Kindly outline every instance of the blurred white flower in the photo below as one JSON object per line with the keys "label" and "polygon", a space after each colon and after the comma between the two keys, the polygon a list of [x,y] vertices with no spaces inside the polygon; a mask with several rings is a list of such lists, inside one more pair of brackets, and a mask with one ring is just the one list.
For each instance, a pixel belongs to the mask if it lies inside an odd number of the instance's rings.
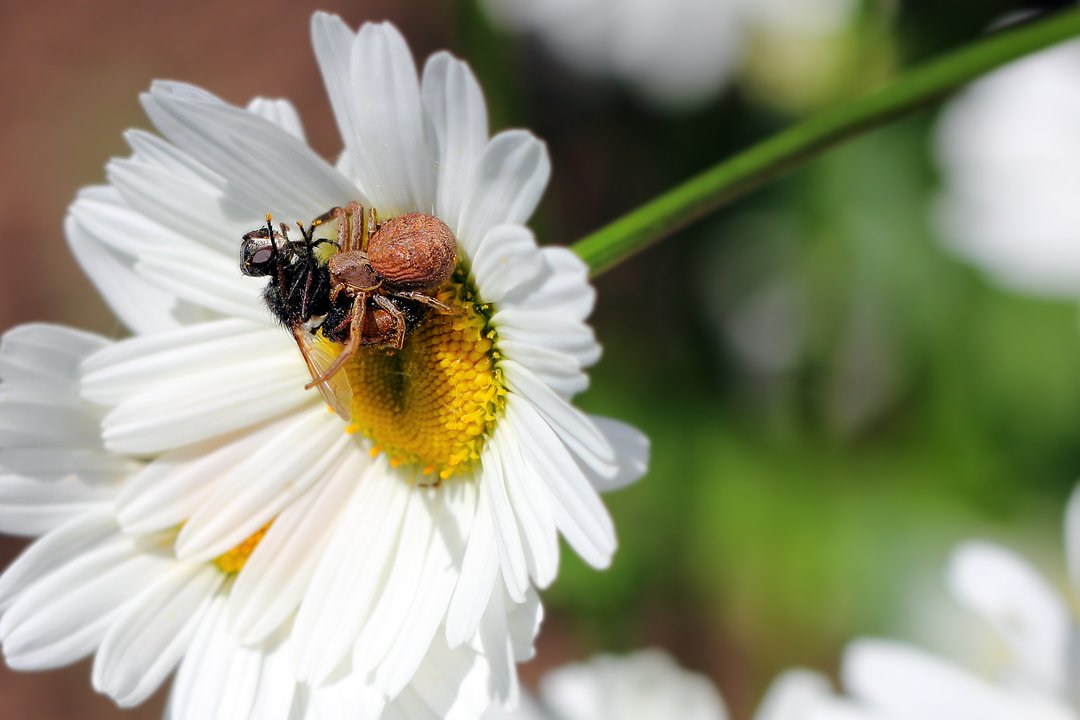
{"label": "blurred white flower", "polygon": [[1066,551],[1070,586],[1063,597],[1040,573],[1014,552],[990,542],[968,542],[955,549],[948,573],[954,598],[988,624],[1001,643],[1002,653],[980,658],[979,667],[967,668],[906,644],[881,640],[861,640],[852,644],[845,654],[842,675],[849,698],[859,709],[859,717],[883,720],[1080,720],[1080,549],[1080,489],[1070,501],[1066,516]]}
{"label": "blurred white flower", "polygon": [[[41,537],[1,578],[0,642],[11,666],[43,670],[95,654],[94,686],[126,706],[141,702],[179,664],[171,718],[264,718],[263,703],[320,717],[474,717],[492,702],[512,704],[517,696],[516,662],[529,657],[542,613],[535,593],[558,574],[559,534],[593,566],[606,567],[616,546],[614,527],[597,493],[635,480],[645,469],[648,442],[628,425],[586,415],[571,404],[601,351],[586,320],[595,299],[584,264],[566,248],[539,248],[526,225],[551,171],[545,145],[524,130],[489,135],[484,99],[469,67],[445,53],[433,55],[419,74],[403,37],[389,24],[367,24],[354,33],[339,18],[318,12],[312,22],[313,43],[346,148],[335,168],[309,149],[295,109],[286,101],[257,100],[244,110],[186,84],[159,82],[141,99],[162,138],[135,130],[127,135],[134,155],[108,164],[109,185],[82,190],[66,221],[69,243],[89,276],[135,336],[112,344],[65,330],[17,329],[5,339],[0,432],[0,529]],[[347,426],[304,386],[311,378],[291,333],[280,328],[261,298],[265,280],[244,277],[236,264],[241,235],[263,223],[264,214],[309,220],[356,200],[386,219],[416,210],[439,217],[455,235],[460,264],[438,296],[455,310],[417,320],[398,354],[362,350],[341,371],[351,396]]]}
{"label": "blurred white flower", "polygon": [[[720,693],[707,677],[681,668],[671,657],[658,650],[647,650],[624,656],[600,655],[586,662],[567,665],[549,673],[540,681],[539,702],[529,700],[515,713],[492,708],[483,720],[672,720],[725,720],[729,717]],[[794,669],[774,681],[755,716],[755,720],[813,720],[843,717],[832,714],[826,716],[819,713],[844,712],[843,702],[834,698],[827,680],[814,673]]]}
{"label": "blurred white flower", "polygon": [[709,99],[725,86],[740,68],[754,35],[789,39],[832,35],[847,24],[857,4],[857,0],[484,0],[484,5],[495,22],[511,30],[534,32],[566,63],[585,75],[612,76],[636,87],[647,99],[664,106],[692,105]]}
{"label": "blurred white flower", "polygon": [[1007,287],[1034,294],[1072,298],[1080,295],[1080,156],[1080,43],[1074,41],[1022,59],[980,80],[947,105],[938,127],[936,147],[943,176],[943,189],[937,209],[938,226],[947,244]]}

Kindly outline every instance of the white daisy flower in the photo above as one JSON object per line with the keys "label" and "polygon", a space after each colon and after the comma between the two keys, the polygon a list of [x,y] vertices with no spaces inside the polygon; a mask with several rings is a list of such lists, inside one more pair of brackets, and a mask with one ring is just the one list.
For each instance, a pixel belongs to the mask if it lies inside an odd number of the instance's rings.
{"label": "white daisy flower", "polygon": [[[484,0],[483,5],[494,22],[507,29],[536,33],[561,61],[584,74],[613,77],[632,85],[645,98],[660,106],[679,107],[705,102],[726,86],[740,69],[756,36],[769,37],[781,47],[801,39],[832,36],[848,24],[858,5],[853,0],[641,0]],[[802,60],[804,67],[809,57],[804,53]]]}
{"label": "white daisy flower", "polygon": [[[1080,675],[1080,545],[1080,491],[1076,491],[1068,507],[1066,523],[1066,550],[1071,587],[1065,597],[1025,560],[1007,548],[983,541],[965,543],[955,550],[948,572],[952,592],[961,604],[984,620],[1000,641],[1000,653],[982,653],[977,667],[969,668],[902,643],[879,640],[859,640],[845,654],[842,675],[851,702],[859,708],[857,717],[873,720],[1080,720],[1080,694],[1076,680]],[[822,720],[841,717],[827,714]]]}
{"label": "white daisy flower", "polygon": [[936,214],[937,224],[948,246],[1009,288],[1038,295],[1075,298],[1080,282],[1080,205],[1074,201],[1080,191],[1080,88],[1075,80],[1080,72],[1080,43],[1071,42],[1022,59],[974,83],[946,107],[938,127],[936,149],[943,176],[943,188]]}
{"label": "white daisy flower", "polygon": [[[484,720],[641,720],[727,720],[729,716],[720,693],[707,677],[682,669],[669,655],[657,650],[646,650],[623,656],[599,655],[586,662],[567,665],[545,675],[540,682],[539,701],[528,699],[515,711],[509,712],[494,707],[484,716]],[[826,679],[809,671],[793,670],[784,674],[773,683],[755,716],[755,720],[817,720],[819,712],[842,710],[840,701],[834,700]]]}
{"label": "white daisy flower", "polygon": [[[538,248],[526,222],[550,176],[546,147],[526,131],[507,131],[489,138],[483,97],[469,67],[443,52],[430,57],[419,77],[401,34],[388,24],[368,24],[355,34],[337,17],[319,13],[312,19],[313,42],[346,149],[333,167],[307,148],[296,111],[285,101],[257,100],[243,110],[189,85],[156,82],[142,102],[163,138],[136,130],[127,135],[133,155],[108,164],[109,185],[81,191],[65,226],[75,256],[134,337],[98,348],[59,375],[95,409],[52,413],[27,447],[16,431],[0,445],[0,465],[34,487],[52,482],[44,456],[67,450],[67,436],[54,436],[53,414],[78,425],[95,458],[106,458],[108,482],[82,482],[95,490],[92,510],[51,489],[50,503],[65,507],[64,523],[32,524],[24,532],[44,535],[5,576],[10,602],[0,632],[8,662],[34,669],[59,665],[96,651],[95,685],[123,704],[137,703],[184,657],[171,705],[174,717],[208,718],[209,707],[253,707],[264,700],[260,672],[284,673],[290,693],[319,717],[376,717],[386,702],[385,717],[472,717],[490,702],[514,703],[517,661],[528,657],[541,614],[535,593],[558,573],[558,534],[596,568],[608,565],[616,545],[612,523],[596,491],[618,488],[643,474],[648,443],[636,430],[615,421],[587,416],[569,403],[588,384],[584,370],[600,356],[586,319],[595,298],[583,263],[565,248]],[[291,332],[280,327],[261,296],[268,281],[243,276],[236,261],[242,235],[260,227],[266,214],[305,222],[353,202],[376,211],[382,228],[409,212],[440,219],[456,237],[457,269],[433,295],[445,312],[414,303],[401,351],[361,348],[334,378],[337,417],[307,385],[313,379]],[[109,577],[101,592],[117,604],[68,616],[34,597],[78,605],[82,591],[73,577]],[[302,331],[310,356],[324,359],[338,351],[311,316]],[[135,625],[104,616],[126,598],[149,596]],[[58,633],[84,639],[27,663],[18,658]],[[102,542],[124,547],[95,555],[85,534],[70,536],[70,525],[97,521]],[[174,585],[125,569],[129,561],[152,565]],[[236,674],[246,684],[243,697],[221,689],[221,679]],[[319,237],[343,245],[334,223],[324,224]],[[120,634],[128,644],[118,653],[103,632]],[[25,458],[27,470],[9,469],[7,457]],[[17,391],[35,403],[37,381]],[[26,409],[8,405],[15,428]]]}
{"label": "white daisy flower", "polygon": [[[86,357],[109,346],[104,339],[66,328],[33,324],[8,332],[0,345],[0,417],[4,418],[0,464],[0,529],[15,534],[43,536],[0,577],[0,637],[9,666],[25,671],[64,666],[94,652],[93,685],[125,707],[144,701],[178,665],[168,713],[174,719],[238,718],[371,717],[404,713],[409,717],[476,717],[490,702],[485,685],[493,678],[484,654],[472,646],[450,651],[441,637],[435,638],[414,678],[388,706],[385,696],[356,673],[316,689],[297,683],[289,659],[290,630],[284,625],[256,646],[239,643],[230,632],[227,609],[238,571],[252,551],[258,537],[206,563],[178,561],[173,550],[175,531],[147,534],[124,533],[117,520],[114,504],[125,478],[148,471],[148,464],[111,453],[101,443],[98,409],[79,398],[79,366]],[[539,605],[517,607],[509,620],[522,655],[528,653]],[[325,507],[344,496],[340,490],[306,497],[278,520],[326,513]],[[355,462],[341,465],[336,485],[344,487],[346,473],[358,470]]]}

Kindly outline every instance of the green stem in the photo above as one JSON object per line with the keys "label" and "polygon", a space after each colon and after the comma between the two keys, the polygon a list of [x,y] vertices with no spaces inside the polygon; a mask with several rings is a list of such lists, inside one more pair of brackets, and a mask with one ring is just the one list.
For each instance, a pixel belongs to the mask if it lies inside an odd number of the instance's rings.
{"label": "green stem", "polygon": [[809,160],[832,147],[936,101],[969,82],[1006,63],[1080,34],[1080,9],[1072,9],[1017,28],[1002,31],[901,76],[882,89],[800,123],[720,163],[578,241],[571,248],[589,264],[593,276],[598,275],[651,244]]}

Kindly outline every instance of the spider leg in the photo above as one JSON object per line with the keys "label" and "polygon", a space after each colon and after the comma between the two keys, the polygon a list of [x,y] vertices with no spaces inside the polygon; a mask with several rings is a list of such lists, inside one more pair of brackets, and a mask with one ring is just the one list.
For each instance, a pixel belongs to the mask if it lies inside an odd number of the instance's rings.
{"label": "spider leg", "polygon": [[399,351],[403,346],[407,327],[404,313],[392,302],[385,296],[377,293],[374,297],[375,303],[391,314],[395,321],[396,329],[395,337],[393,341],[390,345]]}
{"label": "spider leg", "polygon": [[366,234],[363,227],[364,208],[358,203],[354,201],[348,204],[345,212],[349,220],[348,250],[362,250],[366,243]]}
{"label": "spider leg", "polygon": [[349,230],[348,213],[346,209],[338,207],[332,211],[337,225],[337,243],[343,252],[349,252],[351,248],[350,242],[351,238],[351,234]]}
{"label": "spider leg", "polygon": [[419,291],[393,291],[391,294],[396,297],[414,301],[424,304],[434,309],[441,314],[458,314],[460,311],[445,304],[431,296]]}
{"label": "spider leg", "polygon": [[337,283],[332,287],[329,298],[331,304],[335,303],[339,294],[346,289],[345,285],[341,283]]}
{"label": "spider leg", "polygon": [[364,224],[363,242],[361,249],[367,253],[370,237],[376,233],[379,228],[378,216],[375,208],[371,208]]}

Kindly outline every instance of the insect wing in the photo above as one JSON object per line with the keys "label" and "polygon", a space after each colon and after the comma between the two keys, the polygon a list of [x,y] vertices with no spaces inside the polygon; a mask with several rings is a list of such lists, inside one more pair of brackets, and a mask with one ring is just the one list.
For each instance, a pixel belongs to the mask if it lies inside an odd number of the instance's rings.
{"label": "insect wing", "polygon": [[[328,341],[320,341],[312,334],[298,328],[293,333],[313,379],[320,377],[336,359],[336,353],[332,350]],[[345,371],[339,371],[326,381],[316,385],[325,402],[346,422],[351,421],[352,389]]]}

